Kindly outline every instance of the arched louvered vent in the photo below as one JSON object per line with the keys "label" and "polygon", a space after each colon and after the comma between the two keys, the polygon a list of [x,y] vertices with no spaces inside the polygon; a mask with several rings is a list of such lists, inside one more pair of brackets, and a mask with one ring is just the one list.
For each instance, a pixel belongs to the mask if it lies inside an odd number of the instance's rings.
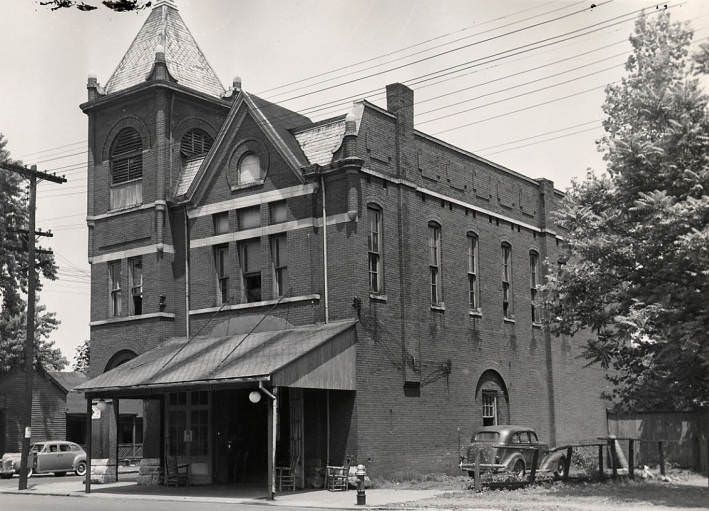
{"label": "arched louvered vent", "polygon": [[186,133],[181,139],[180,152],[183,158],[190,159],[204,156],[210,149],[214,140],[208,133],[198,128],[194,128]]}
{"label": "arched louvered vent", "polygon": [[141,178],[142,176],[142,151],[143,149],[142,140],[138,132],[133,128],[128,127],[121,130],[113,141],[110,152],[111,171],[113,184],[117,184],[128,181]]}

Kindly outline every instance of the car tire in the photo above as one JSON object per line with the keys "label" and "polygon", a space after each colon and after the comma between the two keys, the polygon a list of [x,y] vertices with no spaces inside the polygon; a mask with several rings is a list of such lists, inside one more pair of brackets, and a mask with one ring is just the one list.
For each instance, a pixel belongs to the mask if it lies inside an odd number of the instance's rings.
{"label": "car tire", "polygon": [[515,462],[513,470],[513,473],[519,477],[523,477],[525,474],[525,464],[523,460],[520,459]]}
{"label": "car tire", "polygon": [[58,472],[54,472],[54,476],[57,477],[61,477],[66,476],[66,472],[65,471],[62,471]]}
{"label": "car tire", "polygon": [[562,456],[558,461],[557,464],[554,474],[555,477],[560,478],[564,475],[565,463],[565,457]]}
{"label": "car tire", "polygon": [[85,475],[87,470],[87,466],[85,461],[82,461],[78,463],[76,468],[75,473],[78,476],[83,476]]}

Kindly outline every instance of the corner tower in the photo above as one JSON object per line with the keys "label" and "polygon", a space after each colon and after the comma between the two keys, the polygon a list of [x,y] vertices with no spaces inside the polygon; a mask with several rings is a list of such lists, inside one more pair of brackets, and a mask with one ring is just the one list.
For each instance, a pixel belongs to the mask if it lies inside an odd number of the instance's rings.
{"label": "corner tower", "polygon": [[226,117],[231,104],[219,79],[184,22],[174,1],[158,0],[104,87],[93,75],[87,80],[88,101],[80,106],[88,118],[87,224],[89,229],[88,256],[92,267],[91,308],[91,377],[157,345],[169,337],[184,334],[186,311],[183,288],[185,269],[183,208],[169,210],[169,206],[182,173],[189,171],[191,159],[202,157],[208,151]]}

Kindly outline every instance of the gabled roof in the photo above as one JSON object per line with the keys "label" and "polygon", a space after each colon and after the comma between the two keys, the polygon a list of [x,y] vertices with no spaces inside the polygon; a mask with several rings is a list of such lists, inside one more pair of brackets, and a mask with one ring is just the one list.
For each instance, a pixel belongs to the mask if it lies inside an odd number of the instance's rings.
{"label": "gabled roof", "polygon": [[243,108],[246,108],[268,139],[288,164],[300,181],[304,180],[300,169],[309,164],[308,159],[301,148],[291,131],[298,126],[308,125],[312,124],[309,118],[241,90],[238,95],[210,150],[201,163],[198,169],[188,165],[183,168],[176,185],[174,195],[177,201],[192,198],[216,154],[223,149],[227,135]]}
{"label": "gabled roof", "polygon": [[167,1],[158,1],[110,78],[106,84],[105,91],[107,95],[144,82],[153,67],[156,51],[160,45],[164,49],[166,63],[170,74],[182,85],[213,96],[219,97],[225,92],[224,88],[181,17],[173,2]]}
{"label": "gabled roof", "polygon": [[71,391],[76,386],[88,380],[87,376],[83,373],[79,372],[51,371],[47,371],[47,373],[50,378],[67,392]]}

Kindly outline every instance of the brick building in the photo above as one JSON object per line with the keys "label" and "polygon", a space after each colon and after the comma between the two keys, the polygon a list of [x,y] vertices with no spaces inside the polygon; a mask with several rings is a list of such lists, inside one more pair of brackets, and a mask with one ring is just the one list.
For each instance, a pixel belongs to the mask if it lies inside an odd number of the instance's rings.
{"label": "brick building", "polygon": [[414,129],[414,92],[402,84],[388,85],[386,110],[362,99],[340,116],[316,122],[244,91],[238,79],[225,91],[171,1],[158,1],[118,67],[103,88],[93,76],[88,79],[88,101],[81,106],[89,121],[88,199],[89,257],[91,264],[91,381],[81,386],[90,398],[140,398],[145,402],[144,456],[159,460],[172,455],[191,463],[194,482],[265,480],[275,464],[293,464],[301,486],[322,466],[355,459],[373,472],[455,470],[458,443],[484,423],[530,424],[552,443],[606,433],[601,374],[577,361],[578,339],[552,337],[545,326],[537,285],[555,268],[561,235],[550,214],[563,196],[548,179],[532,179]]}

